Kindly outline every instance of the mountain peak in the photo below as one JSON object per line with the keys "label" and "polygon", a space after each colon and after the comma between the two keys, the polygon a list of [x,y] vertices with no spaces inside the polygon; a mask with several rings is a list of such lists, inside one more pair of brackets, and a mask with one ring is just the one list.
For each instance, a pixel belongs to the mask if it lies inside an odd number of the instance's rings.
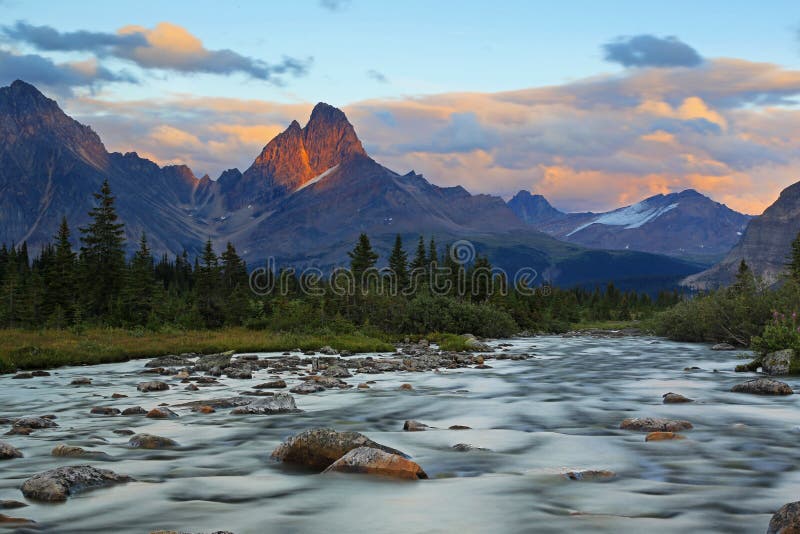
{"label": "mountain peak", "polygon": [[365,156],[367,155],[352,125],[341,110],[325,103],[320,102],[314,107],[309,120],[304,129],[304,143],[308,156],[309,164],[314,175],[319,174],[336,165],[357,155]]}
{"label": "mountain peak", "polygon": [[543,221],[550,220],[561,217],[565,214],[558,210],[551,205],[544,196],[537,194],[533,194],[525,190],[520,190],[512,199],[508,201],[508,205],[520,219],[529,224],[535,224]]}

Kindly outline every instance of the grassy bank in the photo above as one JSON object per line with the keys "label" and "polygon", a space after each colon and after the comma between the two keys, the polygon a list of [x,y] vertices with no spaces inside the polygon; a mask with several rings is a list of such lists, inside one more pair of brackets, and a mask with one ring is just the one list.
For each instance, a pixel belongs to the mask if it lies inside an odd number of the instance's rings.
{"label": "grassy bank", "polygon": [[282,333],[235,328],[217,330],[156,332],[102,328],[96,328],[77,333],[67,330],[30,330],[10,329],[0,330],[0,372],[12,372],[17,369],[42,369],[70,365],[110,363],[186,352],[213,353],[234,350],[238,352],[281,351],[294,349],[315,350],[328,344],[338,350],[348,350],[352,352],[368,352],[391,351],[395,348],[384,340],[360,334],[346,334],[326,335]]}

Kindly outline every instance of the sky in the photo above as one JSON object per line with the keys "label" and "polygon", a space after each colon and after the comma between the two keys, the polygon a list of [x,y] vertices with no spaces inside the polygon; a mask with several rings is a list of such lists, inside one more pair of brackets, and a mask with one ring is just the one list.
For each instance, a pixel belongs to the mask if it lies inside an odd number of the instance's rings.
{"label": "sky", "polygon": [[785,186],[800,180],[800,114],[800,4],[791,1],[611,2],[564,0],[557,2],[511,1],[378,2],[363,0],[300,0],[288,2],[139,1],[135,2],[0,0],[0,86],[19,78],[36,85],[75,118],[97,130],[110,151],[135,151],[162,164],[185,163],[198,175],[216,177],[227,168],[245,169],[269,140],[296,119],[303,124],[316,101],[343,108],[371,156],[399,173],[416,170],[438,185],[463,185],[472,192],[497,194],[508,198],[521,188],[545,195],[558,209],[603,211],[636,202],[650,195],[693,188],[740,211],[758,215]]}

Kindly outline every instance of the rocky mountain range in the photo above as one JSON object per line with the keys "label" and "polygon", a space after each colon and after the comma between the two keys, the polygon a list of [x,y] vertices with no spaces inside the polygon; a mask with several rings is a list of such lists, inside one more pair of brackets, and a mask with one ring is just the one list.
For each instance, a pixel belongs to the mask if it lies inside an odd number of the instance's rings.
{"label": "rocky mountain range", "polygon": [[347,263],[347,254],[360,232],[366,232],[384,258],[397,234],[403,235],[410,250],[419,235],[433,236],[442,245],[461,238],[472,241],[478,252],[489,254],[496,266],[512,270],[525,266],[536,269],[543,280],[565,285],[602,283],[613,279],[623,287],[665,286],[702,269],[696,263],[639,252],[591,250],[577,244],[562,242],[524,223],[500,197],[471,194],[461,187],[437,187],[415,172],[399,174],[377,163],[366,153],[354,129],[342,111],[323,103],[317,104],[304,128],[296,121],[267,144],[247,170],[229,169],[216,180],[196,177],[187,166],[160,166],[135,154],[109,153],[95,132],[66,115],[57,104],[23,81],[0,89],[0,242],[27,242],[32,251],[51,240],[64,214],[75,232],[84,223],[102,181],[108,178],[132,249],[143,230],[157,253],[179,254],[186,249],[194,257],[209,236],[219,250],[230,240],[252,267],[273,256],[278,264],[327,269]]}
{"label": "rocky mountain range", "polygon": [[785,271],[792,242],[800,232],[800,181],[784,189],[777,200],[760,215],[750,222],[738,244],[727,254],[723,260],[709,269],[686,279],[683,284],[699,289],[711,289],[730,284],[734,279],[739,267],[740,261],[744,259],[756,275],[760,276],[769,284],[777,283]]}
{"label": "rocky mountain range", "polygon": [[535,228],[559,239],[593,248],[620,250],[636,250],[671,256],[710,265],[724,257],[739,241],[751,217],[737,212],[693,190],[689,189],[678,193],[655,195],[635,204],[604,213],[565,213],[554,208],[543,196],[521,191],[508,202],[509,207],[525,222]]}

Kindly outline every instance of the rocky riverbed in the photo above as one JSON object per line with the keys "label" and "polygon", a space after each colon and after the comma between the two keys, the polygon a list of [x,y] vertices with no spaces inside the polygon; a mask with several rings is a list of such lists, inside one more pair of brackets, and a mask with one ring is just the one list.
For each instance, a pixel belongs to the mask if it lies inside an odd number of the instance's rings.
{"label": "rocky riverbed", "polygon": [[[0,526],[19,532],[146,532],[163,530],[238,533],[326,531],[409,532],[765,532],[775,511],[799,496],[800,397],[786,391],[800,387],[800,380],[787,378],[784,386],[760,383],[734,388],[757,375],[735,372],[737,353],[643,337],[569,336],[501,339],[473,354],[439,353],[435,346],[405,345],[400,353],[345,356],[300,353],[198,356],[182,355],[150,361],[61,369],[19,377],[0,376]],[[800,507],[788,506],[772,522],[796,516]]]}

